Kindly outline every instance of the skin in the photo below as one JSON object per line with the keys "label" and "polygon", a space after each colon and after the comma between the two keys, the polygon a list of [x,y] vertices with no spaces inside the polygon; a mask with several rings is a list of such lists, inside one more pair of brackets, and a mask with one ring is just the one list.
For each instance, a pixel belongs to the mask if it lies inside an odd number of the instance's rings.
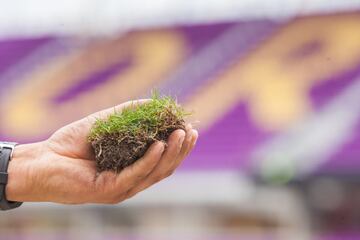
{"label": "skin", "polygon": [[125,108],[141,104],[151,100],[139,100],[125,103],[93,114],[85,118],[70,124],[58,130],[48,139],[42,142],[20,145],[15,148],[12,159],[9,164],[8,173],[8,183],[6,187],[6,196],[9,201],[34,202],[52,202],[66,204],[80,204],[91,203],[116,204],[132,197],[156,183],[170,176],[193,149],[198,137],[198,132],[188,123],[186,131],[176,130],[171,134],[166,147],[160,142],[154,143],[148,150],[145,155],[134,164],[128,167],[118,174],[108,171],[97,173],[95,168],[94,155],[91,145],[87,142],[87,137],[92,126],[96,119],[105,118],[115,110],[120,111]]}

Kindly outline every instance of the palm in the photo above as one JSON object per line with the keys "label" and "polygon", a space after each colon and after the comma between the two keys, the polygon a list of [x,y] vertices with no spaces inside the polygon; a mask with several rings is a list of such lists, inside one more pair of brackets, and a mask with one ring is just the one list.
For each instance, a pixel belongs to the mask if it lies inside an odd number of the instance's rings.
{"label": "palm", "polygon": [[52,148],[56,153],[65,157],[76,159],[90,160],[94,160],[94,154],[90,144],[87,140],[91,125],[91,120],[86,118],[79,121],[75,122],[60,129],[56,132],[49,138],[49,142]]}
{"label": "palm", "polygon": [[89,116],[64,127],[60,129],[51,136],[49,140],[50,144],[54,151],[61,155],[68,157],[77,159],[90,160],[94,160],[94,154],[90,144],[87,140],[91,128],[96,119],[102,118],[106,118],[107,116],[115,111],[120,111],[125,108],[133,106],[149,101],[150,100],[141,100],[134,102],[128,102],[119,105],[115,107],[111,108],[92,114]]}

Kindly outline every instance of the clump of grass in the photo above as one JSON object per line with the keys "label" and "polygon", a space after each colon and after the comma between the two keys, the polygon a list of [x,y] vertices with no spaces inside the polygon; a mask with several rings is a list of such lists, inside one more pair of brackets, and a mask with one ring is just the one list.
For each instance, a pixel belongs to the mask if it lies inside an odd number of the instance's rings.
{"label": "clump of grass", "polygon": [[106,119],[98,119],[91,130],[89,139],[95,151],[97,169],[99,172],[107,170],[111,170],[119,172],[124,168],[130,165],[143,156],[152,143],[156,141],[161,141],[166,142],[171,133],[177,129],[185,129],[185,124],[184,117],[189,114],[178,104],[174,98],[167,96],[161,96],[157,93],[153,93],[151,102],[135,106],[131,106],[119,112],[115,112]]}

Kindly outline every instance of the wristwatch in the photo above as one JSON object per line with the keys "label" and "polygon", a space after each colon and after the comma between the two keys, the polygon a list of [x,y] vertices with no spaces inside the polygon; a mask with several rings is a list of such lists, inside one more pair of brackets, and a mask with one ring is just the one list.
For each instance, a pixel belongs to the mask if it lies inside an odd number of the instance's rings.
{"label": "wristwatch", "polygon": [[7,173],[9,161],[11,160],[11,159],[13,151],[16,145],[16,143],[3,142],[0,142],[0,210],[8,210],[13,209],[18,207],[23,203],[21,202],[17,202],[7,201],[5,191],[8,180],[8,171]]}

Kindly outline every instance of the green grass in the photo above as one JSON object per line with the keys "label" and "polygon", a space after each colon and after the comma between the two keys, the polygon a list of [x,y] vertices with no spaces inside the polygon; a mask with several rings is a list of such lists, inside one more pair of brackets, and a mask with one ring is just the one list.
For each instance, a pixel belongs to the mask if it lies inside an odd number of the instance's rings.
{"label": "green grass", "polygon": [[161,128],[164,123],[164,115],[172,114],[176,119],[182,119],[189,114],[179,105],[177,103],[175,99],[169,96],[161,96],[156,92],[152,94],[152,100],[147,103],[135,106],[131,106],[119,112],[115,112],[106,119],[98,119],[92,127],[89,137],[89,141],[95,140],[109,134],[120,133],[126,133],[135,136],[139,134],[147,134],[151,137],[155,136],[159,128]]}

